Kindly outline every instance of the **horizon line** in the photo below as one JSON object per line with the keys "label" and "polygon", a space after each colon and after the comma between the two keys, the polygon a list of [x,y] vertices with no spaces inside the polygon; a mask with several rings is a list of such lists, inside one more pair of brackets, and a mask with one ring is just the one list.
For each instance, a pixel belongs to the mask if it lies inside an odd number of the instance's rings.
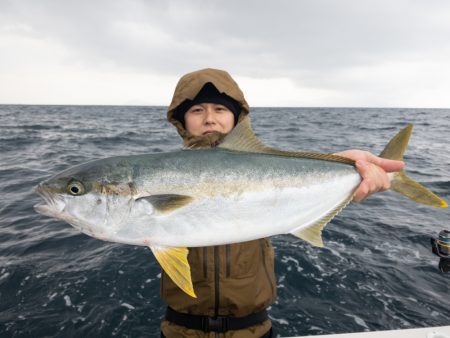
{"label": "horizon line", "polygon": [[[397,106],[328,106],[330,105],[322,106],[282,106],[284,105],[277,106],[273,106],[269,105],[265,106],[261,105],[250,106],[250,109],[257,108],[339,108],[356,109],[354,108],[363,109],[442,109],[450,109],[450,107],[419,107]],[[146,104],[81,104],[77,104],[69,103],[71,104],[51,103],[47,104],[41,103],[0,103],[0,106],[79,106],[88,107],[86,106],[125,107],[157,107],[166,108],[170,105]]]}

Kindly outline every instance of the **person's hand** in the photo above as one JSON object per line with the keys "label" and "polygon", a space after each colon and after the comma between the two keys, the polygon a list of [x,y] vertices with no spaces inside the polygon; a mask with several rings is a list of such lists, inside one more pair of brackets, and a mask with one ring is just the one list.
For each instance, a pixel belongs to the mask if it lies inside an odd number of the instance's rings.
{"label": "person's hand", "polygon": [[355,191],[353,198],[353,202],[361,202],[372,194],[376,192],[384,191],[390,189],[390,181],[387,174],[389,172],[397,172],[403,169],[405,165],[403,161],[385,159],[374,155],[369,152],[360,150],[348,150],[334,154],[344,157],[349,158],[355,161],[356,168],[358,172],[362,177],[362,181],[359,186]]}

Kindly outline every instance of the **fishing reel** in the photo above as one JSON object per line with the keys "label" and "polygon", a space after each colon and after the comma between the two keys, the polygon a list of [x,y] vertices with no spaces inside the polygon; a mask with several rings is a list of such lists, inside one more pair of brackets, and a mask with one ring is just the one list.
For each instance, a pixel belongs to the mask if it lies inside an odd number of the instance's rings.
{"label": "fishing reel", "polygon": [[438,238],[431,238],[432,252],[436,255],[440,257],[439,265],[439,269],[441,272],[448,273],[450,272],[450,231],[446,230],[442,230],[439,234]]}

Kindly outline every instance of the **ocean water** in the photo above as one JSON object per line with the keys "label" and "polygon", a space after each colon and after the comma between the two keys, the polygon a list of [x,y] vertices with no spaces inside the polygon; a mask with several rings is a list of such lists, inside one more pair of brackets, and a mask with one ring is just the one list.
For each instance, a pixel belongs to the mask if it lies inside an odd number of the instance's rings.
{"label": "ocean water", "polygon": [[[160,269],[148,248],[104,242],[83,235],[67,224],[35,213],[33,207],[40,199],[32,190],[41,181],[53,174],[73,165],[104,157],[168,151],[178,149],[181,143],[175,129],[165,121],[165,107],[85,106],[32,106],[0,105],[0,337],[157,337],[165,306],[159,298]],[[278,300],[269,310],[276,332],[281,336],[309,335],[450,325],[450,277],[437,269],[438,258],[431,253],[429,239],[443,229],[450,229],[450,211],[418,205],[393,192],[386,192],[372,197],[361,204],[351,204],[327,226],[324,232],[325,249],[315,248],[291,236],[279,236],[272,238],[275,247]],[[257,134],[265,143],[279,148],[331,152],[353,148],[369,150],[377,154],[395,133],[409,122],[415,126],[405,158],[409,175],[429,187],[448,201],[450,197],[450,152],[448,146],[450,138],[450,109],[271,108],[252,109],[253,126]]]}

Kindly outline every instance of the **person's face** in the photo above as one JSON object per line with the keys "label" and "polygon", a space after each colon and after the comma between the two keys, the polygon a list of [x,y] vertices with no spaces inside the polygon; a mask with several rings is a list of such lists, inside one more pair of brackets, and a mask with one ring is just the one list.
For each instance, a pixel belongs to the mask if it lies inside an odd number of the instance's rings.
{"label": "person's face", "polygon": [[185,114],[185,127],[189,133],[195,136],[200,136],[215,132],[220,132],[226,134],[232,130],[234,126],[234,114],[226,107],[220,104],[210,103],[202,103],[192,106]]}

